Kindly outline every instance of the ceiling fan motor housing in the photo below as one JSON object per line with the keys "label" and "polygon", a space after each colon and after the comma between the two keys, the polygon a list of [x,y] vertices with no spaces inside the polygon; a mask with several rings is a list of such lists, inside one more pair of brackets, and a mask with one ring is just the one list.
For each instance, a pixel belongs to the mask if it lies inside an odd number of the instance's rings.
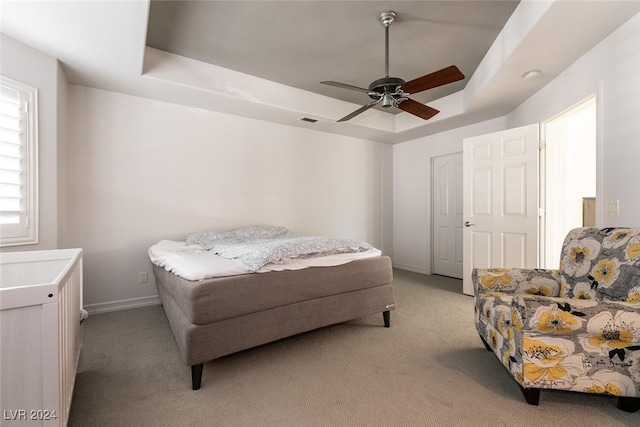
{"label": "ceiling fan motor housing", "polygon": [[374,100],[378,101],[382,96],[382,106],[385,107],[396,106],[397,103],[403,101],[402,97],[405,95],[400,86],[406,82],[403,79],[394,77],[385,77],[372,82],[369,86],[369,97]]}
{"label": "ceiling fan motor housing", "polygon": [[372,82],[369,86],[370,91],[382,94],[382,93],[389,92],[394,93],[401,85],[405,83],[404,79],[393,77],[385,77]]}

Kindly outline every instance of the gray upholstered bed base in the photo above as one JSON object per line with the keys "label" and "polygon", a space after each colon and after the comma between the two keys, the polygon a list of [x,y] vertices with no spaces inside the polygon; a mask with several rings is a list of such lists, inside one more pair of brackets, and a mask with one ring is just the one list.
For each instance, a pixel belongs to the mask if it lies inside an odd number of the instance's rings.
{"label": "gray upholstered bed base", "polygon": [[385,326],[389,327],[389,312],[396,306],[391,282],[393,278],[390,258],[384,256],[359,260],[335,267],[315,267],[302,270],[262,273],[194,281],[185,280],[157,266],[153,266],[158,293],[183,359],[192,367],[192,386],[195,391],[200,388],[204,362],[230,354],[318,328],[382,312]]}

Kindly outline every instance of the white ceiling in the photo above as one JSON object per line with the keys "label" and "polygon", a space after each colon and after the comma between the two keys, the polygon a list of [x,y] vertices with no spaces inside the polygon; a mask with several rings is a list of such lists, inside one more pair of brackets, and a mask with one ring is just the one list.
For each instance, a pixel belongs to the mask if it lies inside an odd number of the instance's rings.
{"label": "white ceiling", "polygon": [[[385,76],[385,30],[378,20],[380,13],[390,8],[398,14],[390,29],[389,70],[391,75],[407,81],[455,64],[466,76],[471,76],[520,0],[494,1],[353,1],[332,2],[324,1],[236,2],[204,1],[151,1],[146,45],[160,50],[195,59],[297,88],[358,104],[364,104],[370,101],[366,94],[320,84],[321,80],[331,80],[366,88],[373,81]],[[424,103],[463,90],[465,82],[461,81],[414,95],[413,99]],[[402,110],[391,108],[387,112],[396,113]]]}
{"label": "white ceiling", "polygon": [[[98,1],[24,1],[0,0],[0,32],[59,59],[70,83],[285,124],[391,143],[400,142],[509,113],[632,16],[640,12],[640,1],[522,0],[510,14],[514,4],[476,1],[416,2],[390,1],[259,1],[199,2],[169,14],[144,0]],[[362,94],[319,85],[320,80],[334,80],[362,87],[384,75],[384,30],[376,20],[382,10],[395,10],[400,17],[390,28],[390,74],[409,80],[455,63],[467,77],[463,81],[425,92],[425,101],[442,112],[427,122],[410,115],[370,110],[345,123],[334,122],[366,102],[342,97]],[[525,82],[520,75],[531,69],[542,69],[542,78]],[[313,125],[299,120],[302,116],[320,120]],[[159,3],[165,8],[183,6],[181,1],[176,5]]]}

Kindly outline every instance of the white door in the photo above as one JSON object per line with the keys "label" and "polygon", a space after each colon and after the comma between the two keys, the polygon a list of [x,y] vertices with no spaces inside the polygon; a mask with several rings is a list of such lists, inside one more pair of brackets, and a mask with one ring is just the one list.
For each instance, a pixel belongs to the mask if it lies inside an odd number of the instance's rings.
{"label": "white door", "polygon": [[465,226],[463,230],[463,293],[473,295],[471,272],[474,267],[517,267],[536,268],[538,264],[538,229],[539,149],[538,124],[466,139],[463,143],[463,161],[464,165],[463,180],[463,220]]}
{"label": "white door", "polygon": [[432,167],[433,199],[432,207],[433,229],[433,274],[437,274],[462,279],[463,275],[463,256],[462,249],[463,239],[462,234],[463,200],[462,180],[463,176],[463,157],[461,152],[432,158]]}

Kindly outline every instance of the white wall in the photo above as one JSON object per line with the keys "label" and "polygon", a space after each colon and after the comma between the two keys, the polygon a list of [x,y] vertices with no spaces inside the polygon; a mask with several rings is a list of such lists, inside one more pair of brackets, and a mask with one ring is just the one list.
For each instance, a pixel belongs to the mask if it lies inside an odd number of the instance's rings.
{"label": "white wall", "polygon": [[393,146],[393,262],[395,267],[426,274],[431,274],[431,196],[432,192],[431,177],[431,158],[441,155],[462,152],[462,143],[464,138],[505,129],[505,119],[499,118],[399,144]]}
{"label": "white wall", "polygon": [[82,247],[85,252],[85,304],[94,309],[110,308],[114,301],[149,302],[156,293],[153,281],[145,285],[138,284],[138,272],[151,271],[146,251],[150,245],[162,239],[182,239],[191,232],[228,229],[254,224],[280,224],[300,233],[348,237],[366,240],[386,252],[384,238],[390,233],[383,229],[383,212],[389,186],[384,184],[384,175],[388,174],[391,150],[384,144],[280,125],[72,85],[68,97],[70,141],[67,147],[65,189],[70,205],[64,219],[63,245]]}
{"label": "white wall", "polygon": [[38,133],[39,155],[39,243],[35,245],[23,245],[0,248],[2,252],[48,249],[56,249],[58,244],[58,222],[57,145],[64,132],[59,126],[59,122],[64,122],[64,110],[59,111],[57,106],[66,89],[66,80],[57,60],[15,40],[5,35],[0,33],[0,74],[4,76],[36,88],[38,92]]}
{"label": "white wall", "polygon": [[[594,93],[598,93],[598,174],[599,226],[640,226],[640,201],[637,184],[640,180],[640,51],[640,15],[636,15],[585,55],[540,91],[505,117],[400,144],[393,146],[394,265],[400,268],[430,274],[431,270],[431,218],[430,157],[461,151],[463,138],[528,124],[546,121],[578,103]],[[620,199],[620,217],[605,217],[602,211],[602,202],[609,199]]]}
{"label": "white wall", "polygon": [[[509,127],[544,121],[564,111],[593,94],[597,95],[598,172],[597,193],[597,223],[601,226],[621,226],[640,227],[640,200],[638,189],[640,178],[640,65],[640,15],[639,13],[600,43],[508,116]],[[604,216],[603,206],[605,200],[620,200],[620,216]]]}

